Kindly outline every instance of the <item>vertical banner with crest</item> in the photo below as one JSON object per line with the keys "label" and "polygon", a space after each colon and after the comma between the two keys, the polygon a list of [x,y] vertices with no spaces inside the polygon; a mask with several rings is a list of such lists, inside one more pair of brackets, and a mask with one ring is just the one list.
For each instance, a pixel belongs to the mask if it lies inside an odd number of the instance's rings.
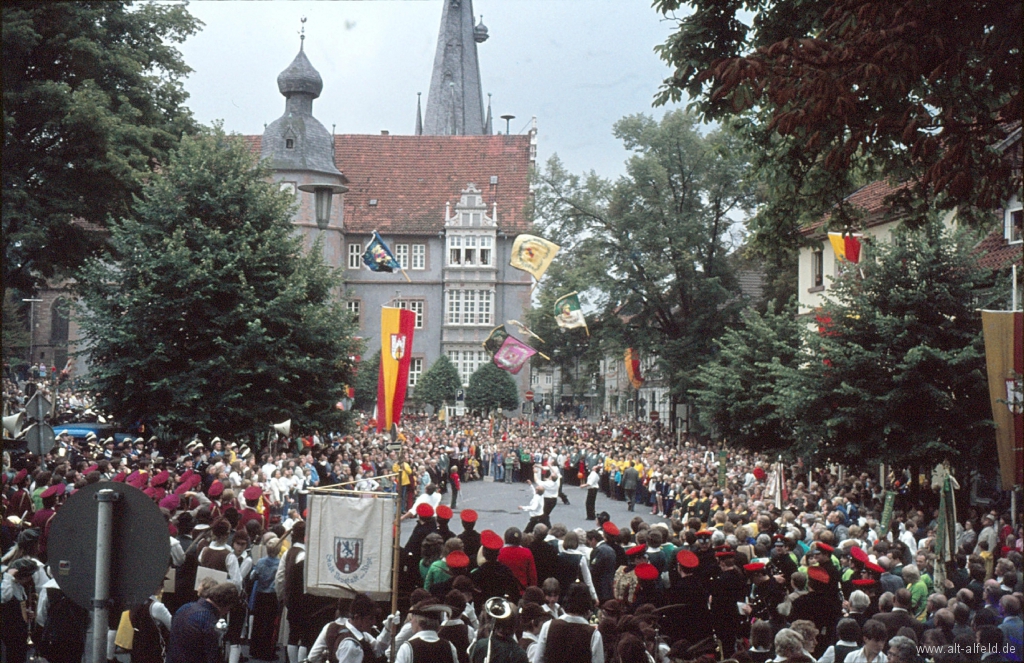
{"label": "vertical banner with crest", "polygon": [[413,346],[413,339],[416,314],[410,310],[383,306],[381,318],[381,357],[378,382],[377,421],[377,431],[390,430],[392,424],[400,421],[408,384],[408,374]]}
{"label": "vertical banner with crest", "polygon": [[391,593],[394,517],[395,504],[392,499],[364,498],[310,493],[309,516],[307,530],[307,560],[305,566],[305,584],[308,593],[323,596],[350,596],[349,590],[374,594]]}

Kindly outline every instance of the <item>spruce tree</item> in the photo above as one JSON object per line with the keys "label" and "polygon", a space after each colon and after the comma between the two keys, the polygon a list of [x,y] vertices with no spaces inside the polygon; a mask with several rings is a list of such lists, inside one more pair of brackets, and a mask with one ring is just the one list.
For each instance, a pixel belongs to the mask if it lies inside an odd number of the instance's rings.
{"label": "spruce tree", "polygon": [[379,373],[381,356],[379,349],[369,360],[360,362],[355,368],[355,378],[354,382],[355,396],[354,409],[368,412],[372,410],[377,401]]}
{"label": "spruce tree", "polygon": [[511,375],[488,361],[481,365],[470,378],[468,387],[466,391],[466,407],[471,410],[490,411],[499,407],[509,411],[517,409],[519,405],[518,389]]}
{"label": "spruce tree", "polygon": [[336,272],[325,266],[318,241],[307,254],[290,221],[293,202],[271,182],[268,166],[259,163],[241,139],[228,136],[218,127],[184,139],[136,200],[134,217],[111,222],[110,260],[89,260],[79,276],[81,303],[79,319],[87,342],[91,382],[100,406],[123,424],[144,423],[178,437],[194,434],[230,436],[264,433],[272,423],[290,418],[302,429],[339,430],[348,416],[334,408],[351,376],[350,356],[356,353],[351,323],[335,296],[341,285]]}

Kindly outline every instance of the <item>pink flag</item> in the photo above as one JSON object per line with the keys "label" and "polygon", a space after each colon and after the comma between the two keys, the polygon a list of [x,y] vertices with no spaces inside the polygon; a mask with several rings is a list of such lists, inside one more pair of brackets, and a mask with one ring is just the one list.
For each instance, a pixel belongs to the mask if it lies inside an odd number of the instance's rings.
{"label": "pink flag", "polygon": [[493,360],[494,364],[498,367],[509,372],[514,375],[518,373],[530,358],[537,353],[534,349],[511,336],[508,336],[494,355]]}

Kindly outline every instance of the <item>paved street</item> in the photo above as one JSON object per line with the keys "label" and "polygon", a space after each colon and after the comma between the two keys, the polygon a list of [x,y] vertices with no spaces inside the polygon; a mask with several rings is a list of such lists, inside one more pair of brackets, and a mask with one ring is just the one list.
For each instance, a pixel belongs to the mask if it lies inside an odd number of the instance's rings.
{"label": "paved street", "polygon": [[[528,504],[531,498],[531,487],[525,483],[511,484],[477,481],[463,484],[456,511],[473,508],[479,515],[477,530],[491,529],[502,535],[507,528],[514,526],[524,529],[530,518],[516,507]],[[570,501],[570,505],[564,505],[560,500],[551,517],[552,524],[562,523],[571,529],[578,527],[589,529],[594,528],[594,522],[585,520],[585,490],[574,486],[565,486],[565,493]],[[655,522],[663,519],[651,515],[649,507],[636,506],[635,514],[628,512],[626,503],[611,500],[600,492],[596,504],[596,512],[607,511],[617,525],[626,526],[633,517],[639,515],[649,522]],[[413,521],[405,520],[401,531],[403,544],[411,534]],[[455,533],[462,531],[457,514],[450,526]],[[442,504],[450,504],[450,494],[445,494]]]}

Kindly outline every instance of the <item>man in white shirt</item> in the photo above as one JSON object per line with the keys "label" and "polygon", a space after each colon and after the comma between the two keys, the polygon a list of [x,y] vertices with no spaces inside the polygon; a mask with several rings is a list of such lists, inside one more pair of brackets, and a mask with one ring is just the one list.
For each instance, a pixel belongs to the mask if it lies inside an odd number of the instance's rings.
{"label": "man in white shirt", "polygon": [[866,622],[862,630],[862,635],[864,642],[863,647],[850,653],[846,656],[845,663],[887,663],[888,657],[882,652],[888,640],[886,626],[879,621],[871,619]]}
{"label": "man in white shirt", "polygon": [[418,603],[410,609],[410,613],[413,635],[398,648],[394,663],[414,663],[418,661],[441,661],[446,659],[445,653],[450,651],[452,663],[458,663],[458,655],[454,646],[446,640],[442,640],[437,634],[442,620],[451,610],[448,606],[431,599],[427,599]]}
{"label": "man in white shirt", "polygon": [[[603,640],[600,632],[587,622],[593,608],[593,601],[586,587],[580,584],[574,584],[568,589],[564,608],[567,613],[558,618],[545,622],[541,629],[530,663],[604,663],[604,655]],[[589,640],[589,657],[585,653],[588,647],[579,645]]]}
{"label": "man in white shirt", "polygon": [[535,486],[535,491],[529,505],[519,506],[519,509],[527,512],[531,517],[526,528],[523,533],[531,533],[536,524],[542,523],[550,527],[550,522],[544,512],[544,497],[546,490],[544,484],[539,484]]}
{"label": "man in white shirt", "polygon": [[586,507],[586,520],[596,520],[596,500],[600,486],[600,474],[598,470],[598,465],[594,464],[591,468],[585,484],[581,487],[587,490]]}
{"label": "man in white shirt", "polygon": [[371,660],[366,654],[371,654],[375,657],[384,655],[392,636],[392,626],[398,622],[398,615],[392,615],[387,618],[380,635],[375,638],[370,634],[370,629],[376,624],[377,606],[366,594],[357,594],[350,603],[348,619],[339,617],[323,628],[309,652],[307,660],[311,663],[322,663],[330,658],[327,653],[333,649],[337,663],[360,663]]}

